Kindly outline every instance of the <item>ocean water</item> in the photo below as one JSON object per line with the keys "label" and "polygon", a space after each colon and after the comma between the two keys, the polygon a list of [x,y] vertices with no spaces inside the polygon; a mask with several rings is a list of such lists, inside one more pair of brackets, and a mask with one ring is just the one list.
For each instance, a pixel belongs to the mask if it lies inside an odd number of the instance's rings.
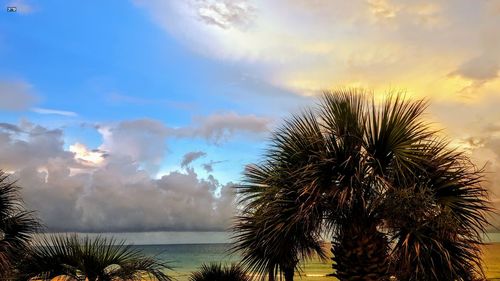
{"label": "ocean water", "polygon": [[[141,250],[144,254],[151,255],[155,255],[160,259],[164,261],[168,261],[173,268],[170,274],[180,281],[187,281],[191,273],[199,268],[203,263],[220,262],[224,264],[228,264],[240,261],[239,255],[229,253],[230,246],[229,241],[230,241],[228,232],[143,232],[141,233],[106,233],[96,234],[80,233],[81,235],[114,237],[120,240],[124,240],[134,245],[133,247]],[[489,280],[500,280],[500,233],[490,233],[486,235],[485,240],[488,244],[483,249],[484,254],[483,258],[485,271]],[[304,264],[302,272],[297,273],[296,280],[313,281],[333,281],[337,279],[324,276],[332,272],[331,265],[331,261],[326,261],[312,260]]]}
{"label": "ocean water", "polygon": [[174,276],[179,280],[188,280],[188,275],[199,268],[203,263],[220,262],[226,264],[238,262],[239,258],[238,256],[229,254],[230,244],[171,244],[169,245],[136,245],[135,247],[143,251],[143,253],[150,255],[157,255],[157,257],[163,261],[167,261],[173,268],[170,274]]}
{"label": "ocean water", "polygon": [[[225,243],[223,244],[182,244],[160,245],[138,245],[134,246],[148,255],[156,255],[160,260],[167,261],[175,268],[169,273],[180,281],[185,281],[189,279],[190,273],[198,269],[203,263],[220,262],[224,264],[229,264],[238,262],[241,258],[235,254],[230,254],[230,244]],[[334,280],[334,278],[326,278],[325,275],[331,272],[331,263],[327,262],[322,262],[318,260],[308,262],[304,267],[303,272],[298,272],[298,281],[301,274],[303,280],[313,281],[318,280]]]}

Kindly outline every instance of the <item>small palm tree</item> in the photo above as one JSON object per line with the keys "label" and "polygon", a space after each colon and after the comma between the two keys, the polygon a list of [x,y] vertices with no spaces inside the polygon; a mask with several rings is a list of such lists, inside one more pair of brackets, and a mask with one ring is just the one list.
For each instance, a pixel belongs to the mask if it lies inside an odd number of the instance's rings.
{"label": "small palm tree", "polygon": [[23,206],[19,193],[20,187],[17,186],[15,182],[10,180],[8,175],[0,170],[0,278],[4,278],[12,273],[12,269],[14,262],[20,258],[20,254],[26,251],[30,240],[33,234],[38,230],[40,226],[38,222],[31,212],[27,211]]}
{"label": "small palm tree", "polygon": [[71,280],[105,281],[118,280],[141,280],[145,277],[160,281],[169,281],[173,280],[164,272],[170,268],[167,263],[160,261],[153,257],[144,256],[139,250],[133,249],[131,245],[126,245],[123,241],[119,242],[113,239],[99,237],[92,239],[87,236],[82,238],[74,234],[58,236],[54,235],[40,239],[34,246],[20,267],[20,276],[26,280],[34,278],[45,280],[50,280],[55,277],[62,276]]}
{"label": "small palm tree", "polygon": [[189,281],[251,281],[246,271],[239,266],[235,264],[228,266],[223,266],[219,263],[213,263],[209,264],[203,264],[198,272],[193,272],[189,278]]}

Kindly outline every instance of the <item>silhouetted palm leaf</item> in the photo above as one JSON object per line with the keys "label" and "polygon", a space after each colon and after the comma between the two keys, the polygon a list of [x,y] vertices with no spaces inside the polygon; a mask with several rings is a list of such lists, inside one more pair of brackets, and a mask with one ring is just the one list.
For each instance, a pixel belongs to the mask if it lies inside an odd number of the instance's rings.
{"label": "silhouetted palm leaf", "polygon": [[10,180],[8,175],[0,170],[0,278],[5,277],[11,273],[13,265],[20,257],[20,256],[27,248],[32,235],[38,230],[40,226],[38,222],[31,212],[25,210],[23,206],[19,193],[20,187],[17,186],[15,182]]}
{"label": "silhouetted palm leaf", "polygon": [[[298,170],[309,168],[305,164],[312,159],[321,159],[322,155],[313,155],[314,151],[320,151],[324,144],[319,124],[310,111],[289,119],[285,124],[275,135],[272,147],[267,154],[270,160],[259,165],[248,166],[245,172],[246,181],[238,187],[241,198],[241,203],[246,205],[246,211],[237,218],[234,228],[235,251],[240,251],[243,257],[242,264],[248,269],[260,274],[263,279],[266,273],[272,277],[277,274],[293,275],[294,271],[299,268],[299,259],[307,259],[314,255],[325,256],[319,237],[322,217],[307,214],[311,212],[320,212],[314,206],[323,206],[319,204],[297,204],[297,200],[305,200],[311,197],[299,194],[296,185],[303,181]],[[307,205],[307,211],[300,208]]]}
{"label": "silhouetted palm leaf", "polygon": [[193,272],[189,278],[190,281],[249,281],[250,279],[245,271],[240,266],[233,264],[229,266],[222,266],[221,264],[214,263],[210,264],[203,264],[199,271]]}
{"label": "silhouetted palm leaf", "polygon": [[85,278],[91,281],[98,280],[106,281],[115,279],[126,280],[141,280],[146,277],[160,281],[169,281],[173,280],[164,272],[170,268],[167,263],[160,261],[153,257],[144,256],[139,250],[135,249],[121,241],[99,237],[92,239],[86,236],[81,238],[75,234],[69,235],[53,235],[42,238],[34,244],[30,253],[20,268],[21,276],[27,279],[34,278],[49,280],[57,276],[63,276],[69,279],[78,280]]}

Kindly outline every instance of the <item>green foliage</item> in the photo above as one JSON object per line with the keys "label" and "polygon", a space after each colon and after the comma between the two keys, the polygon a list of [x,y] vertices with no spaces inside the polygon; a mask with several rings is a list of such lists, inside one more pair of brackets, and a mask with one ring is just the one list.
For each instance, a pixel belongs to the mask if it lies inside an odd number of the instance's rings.
{"label": "green foliage", "polygon": [[[482,171],[474,166],[464,153],[449,148],[447,143],[422,118],[427,105],[424,100],[410,101],[399,95],[391,95],[380,104],[361,90],[326,92],[317,106],[285,120],[284,125],[275,131],[262,162],[247,167],[243,183],[237,187],[243,212],[234,225],[236,248],[243,253],[244,264],[261,273],[276,267],[296,266],[299,260],[321,250],[317,248],[320,233],[325,231],[332,234],[336,274],[342,280],[384,280],[392,274],[403,280],[469,280],[482,275],[480,246],[483,233],[487,224],[486,215],[490,210],[487,191],[482,185]],[[347,243],[348,239],[359,236],[357,243]],[[354,272],[354,267],[366,272]]]}
{"label": "green foliage", "polygon": [[121,241],[99,237],[92,239],[86,236],[82,238],[75,234],[58,236],[54,235],[42,238],[33,245],[32,249],[20,267],[21,278],[26,279],[34,278],[44,280],[50,280],[55,277],[62,276],[71,280],[79,280],[86,278],[90,281],[130,280],[141,280],[145,277],[160,281],[169,281],[173,280],[164,272],[170,268],[167,263],[160,261],[153,257],[144,256],[140,251],[135,249]]}
{"label": "green foliage", "polygon": [[198,272],[193,272],[189,278],[190,281],[251,281],[247,273],[240,266],[233,264],[229,266],[223,266],[220,264],[214,263],[209,264],[203,264]]}
{"label": "green foliage", "polygon": [[15,261],[19,259],[21,253],[25,252],[28,246],[32,235],[38,230],[40,226],[37,220],[32,213],[26,210],[23,206],[19,193],[20,189],[15,182],[9,180],[9,175],[0,170],[0,278],[4,278],[10,274]]}

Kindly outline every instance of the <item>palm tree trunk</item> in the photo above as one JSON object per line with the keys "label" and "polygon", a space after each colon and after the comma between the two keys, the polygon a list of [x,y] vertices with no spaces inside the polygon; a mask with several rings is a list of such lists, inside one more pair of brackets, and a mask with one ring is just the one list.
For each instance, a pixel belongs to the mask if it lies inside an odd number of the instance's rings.
{"label": "palm tree trunk", "polygon": [[385,236],[376,229],[376,225],[365,220],[360,220],[354,219],[344,226],[341,237],[332,243],[332,251],[334,256],[332,259],[334,263],[332,266],[335,271],[333,275],[341,281],[376,281],[389,280],[388,242]]}

